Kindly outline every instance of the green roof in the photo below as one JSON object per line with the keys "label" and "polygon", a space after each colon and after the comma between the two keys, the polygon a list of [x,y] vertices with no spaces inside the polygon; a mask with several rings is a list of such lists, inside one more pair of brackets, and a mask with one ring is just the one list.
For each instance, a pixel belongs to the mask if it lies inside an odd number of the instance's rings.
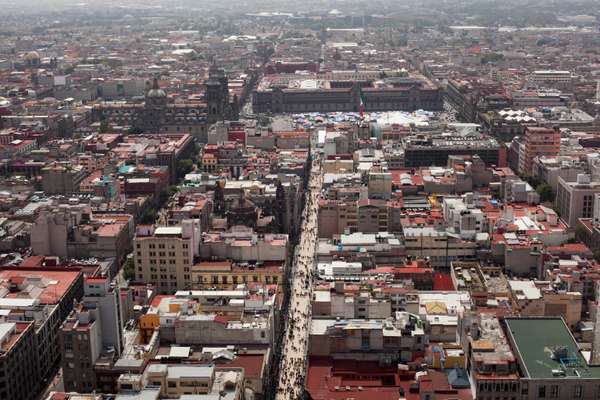
{"label": "green roof", "polygon": [[[587,362],[579,350],[578,346],[562,318],[504,318],[507,329],[507,334],[521,363],[523,376],[533,379],[557,379],[562,375],[555,375],[553,371],[563,370],[562,378],[600,378],[600,366],[589,366]],[[554,350],[564,347],[564,355],[559,359],[553,358]]]}

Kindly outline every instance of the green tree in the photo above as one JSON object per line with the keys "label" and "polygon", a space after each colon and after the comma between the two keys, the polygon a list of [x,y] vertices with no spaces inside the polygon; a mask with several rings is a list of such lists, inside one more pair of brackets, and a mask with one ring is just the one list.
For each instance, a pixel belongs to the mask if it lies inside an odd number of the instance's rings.
{"label": "green tree", "polygon": [[135,126],[131,126],[128,130],[128,134],[137,135],[137,134],[141,134],[144,132],[143,129],[140,128]]}
{"label": "green tree", "polygon": [[502,61],[504,58],[503,54],[499,53],[486,53],[488,54],[484,54],[481,58],[481,64],[494,63],[500,61]]}
{"label": "green tree", "polygon": [[156,210],[152,207],[146,207],[140,212],[139,219],[139,223],[142,224],[154,224],[156,220],[158,215]]}
{"label": "green tree", "polygon": [[194,164],[192,160],[190,159],[184,159],[178,161],[176,174],[178,179],[182,179],[184,178],[186,174],[190,173],[193,169]]}
{"label": "green tree", "polygon": [[133,257],[128,257],[123,266],[123,278],[126,280],[133,280],[135,279],[135,275],[134,262]]}
{"label": "green tree", "polygon": [[100,122],[99,132],[101,133],[105,133],[110,132],[110,128],[111,128],[109,123],[108,120],[105,119]]}
{"label": "green tree", "polygon": [[555,198],[555,194],[554,191],[551,186],[550,186],[546,184],[539,184],[536,188],[537,193],[540,195],[540,200],[542,203],[547,202],[553,202]]}

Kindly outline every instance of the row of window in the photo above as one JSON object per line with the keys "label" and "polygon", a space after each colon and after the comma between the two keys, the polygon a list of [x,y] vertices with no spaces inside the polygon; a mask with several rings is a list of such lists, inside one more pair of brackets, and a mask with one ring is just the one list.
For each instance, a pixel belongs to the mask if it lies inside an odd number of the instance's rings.
{"label": "row of window", "polygon": [[[248,282],[248,277],[244,275],[240,277],[235,275],[231,276],[226,275],[220,276],[220,280],[218,275],[212,275],[209,283],[216,284],[220,284],[218,283],[226,284],[230,283],[237,284],[241,282],[246,283]],[[271,283],[278,284],[278,276],[265,276],[265,283]],[[255,274],[252,278],[252,282],[259,282],[259,276]],[[199,278],[197,279],[200,281],[201,278],[203,283],[208,283],[209,279],[206,277]]]}
{"label": "row of window", "polygon": [[[158,245],[158,249],[165,249],[166,247],[167,246],[163,243],[159,243]],[[151,249],[153,249],[157,248],[157,244],[152,243],[147,246]],[[183,249],[187,249],[188,248],[188,244],[187,243],[183,243],[182,246]],[[141,244],[137,242],[136,247],[137,249],[141,249]],[[172,244],[168,247],[171,249],[176,249],[176,246]]]}

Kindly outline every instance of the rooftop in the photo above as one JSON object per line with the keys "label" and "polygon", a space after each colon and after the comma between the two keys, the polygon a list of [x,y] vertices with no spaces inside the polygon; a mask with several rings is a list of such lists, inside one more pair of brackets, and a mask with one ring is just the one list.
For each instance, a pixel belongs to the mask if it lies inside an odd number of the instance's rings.
{"label": "rooftop", "polygon": [[574,378],[600,378],[600,366],[590,366],[584,358],[576,342],[562,318],[546,318],[524,317],[522,318],[505,318],[506,331],[520,362],[524,376],[531,379],[555,379],[560,376],[565,379]]}

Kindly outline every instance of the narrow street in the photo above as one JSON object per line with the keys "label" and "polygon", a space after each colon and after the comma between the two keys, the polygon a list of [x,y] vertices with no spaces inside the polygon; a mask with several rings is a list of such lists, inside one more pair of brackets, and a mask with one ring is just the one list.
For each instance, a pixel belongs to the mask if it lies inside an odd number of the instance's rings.
{"label": "narrow street", "polygon": [[276,400],[297,400],[303,398],[311,314],[311,306],[314,258],[318,241],[317,227],[318,209],[318,201],[322,185],[322,177],[320,161],[316,156],[312,166],[309,184],[309,191],[306,196],[306,202],[303,215],[300,241],[294,254],[289,311],[286,317],[282,346],[282,352],[276,396]]}

